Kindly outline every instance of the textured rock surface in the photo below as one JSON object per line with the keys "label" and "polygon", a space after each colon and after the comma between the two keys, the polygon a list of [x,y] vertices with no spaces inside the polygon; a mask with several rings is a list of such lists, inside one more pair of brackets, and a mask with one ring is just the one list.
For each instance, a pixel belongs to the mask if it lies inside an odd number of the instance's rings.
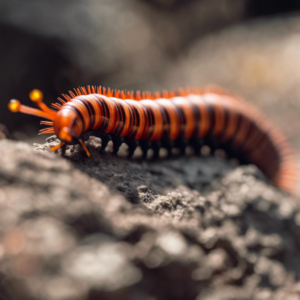
{"label": "textured rock surface", "polygon": [[228,162],[216,158],[187,156],[156,161],[129,160],[124,157],[126,149],[121,150],[118,158],[109,153],[99,154],[99,140],[93,139],[88,143],[93,157],[88,159],[79,147],[69,148],[66,160],[45,150],[57,141],[49,139],[46,145],[35,145],[35,150],[26,144],[0,140],[0,273],[1,279],[0,292],[2,299],[47,299],[51,300],[82,299],[214,299],[300,299],[300,243],[300,210],[296,201],[267,184],[259,171],[253,166],[235,167]]}

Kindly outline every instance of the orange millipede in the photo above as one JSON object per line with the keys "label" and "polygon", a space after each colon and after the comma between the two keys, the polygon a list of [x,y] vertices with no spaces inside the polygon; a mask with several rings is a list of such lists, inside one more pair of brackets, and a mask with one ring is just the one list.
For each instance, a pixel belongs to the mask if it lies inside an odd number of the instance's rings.
{"label": "orange millipede", "polygon": [[60,144],[50,149],[52,152],[62,147],[63,155],[67,145],[80,143],[89,157],[90,154],[84,142],[92,135],[102,138],[102,147],[104,151],[109,141],[113,140],[113,152],[117,153],[121,144],[125,142],[129,147],[129,157],[132,156],[137,146],[141,146],[145,158],[150,147],[154,150],[154,157],[158,157],[159,148],[165,147],[170,155],[173,147],[179,147],[183,152],[188,144],[193,146],[197,155],[200,151],[201,147],[205,144],[210,146],[213,150],[220,148],[225,150],[229,156],[236,157],[243,163],[252,163],[259,167],[266,176],[278,187],[292,193],[296,188],[298,173],[293,151],[286,141],[284,137],[256,108],[242,100],[218,89],[207,88],[202,90],[180,89],[176,92],[170,92],[166,91],[154,93],[146,92],[133,92],[108,89],[100,86],[89,86],[77,88],[58,98],[59,103],[52,104],[54,110],[47,107],[43,102],[43,93],[38,90],[33,90],[30,94],[31,100],[36,103],[40,110],[24,106],[17,100],[10,100],[9,109],[14,112],[20,112],[45,118],[49,121],[41,121],[42,125],[50,126],[41,130],[40,134],[55,134],[61,140]]}

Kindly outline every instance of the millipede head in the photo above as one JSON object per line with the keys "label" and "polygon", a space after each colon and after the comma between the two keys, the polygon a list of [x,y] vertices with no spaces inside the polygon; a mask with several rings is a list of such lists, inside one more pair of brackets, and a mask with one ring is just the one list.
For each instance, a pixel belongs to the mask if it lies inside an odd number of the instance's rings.
{"label": "millipede head", "polygon": [[[79,136],[80,134],[77,129],[74,125],[74,121],[75,117],[70,110],[68,115],[59,113],[61,106],[56,104],[52,105],[59,110],[57,112],[55,111],[46,106],[46,105],[43,101],[43,93],[37,89],[33,89],[29,94],[29,99],[37,105],[39,109],[29,107],[21,104],[21,102],[15,99],[11,100],[8,105],[8,109],[12,112],[19,112],[45,118],[51,121],[42,121],[40,124],[50,126],[50,127],[40,130],[39,134],[51,134],[56,133],[57,136],[62,142],[58,145],[50,148],[50,151],[55,151],[61,148],[65,148],[67,143],[68,144],[80,143],[85,151],[88,157],[90,157],[90,153],[84,143]],[[82,92],[86,93],[86,89],[83,89]],[[66,102],[62,100],[62,105]],[[78,90],[78,92],[82,93]]]}

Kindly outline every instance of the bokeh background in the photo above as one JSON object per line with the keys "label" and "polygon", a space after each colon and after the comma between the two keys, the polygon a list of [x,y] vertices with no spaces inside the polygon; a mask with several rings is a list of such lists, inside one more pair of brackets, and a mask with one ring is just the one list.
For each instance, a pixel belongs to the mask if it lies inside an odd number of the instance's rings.
{"label": "bokeh background", "polygon": [[300,155],[300,0],[47,0],[0,0],[0,139],[9,138],[26,141],[31,145],[0,140],[0,300],[51,300],[98,299],[163,300],[167,299],[230,300],[236,299],[279,300],[300,300],[300,204],[264,182],[261,174],[254,166],[234,167],[227,161],[211,157],[195,158],[188,155],[169,160],[152,162],[125,159],[111,154],[96,155],[100,146],[96,139],[90,141],[91,159],[86,158],[79,146],[68,150],[68,160],[48,152],[50,144],[32,146],[32,142],[44,142],[45,136],[37,136],[40,120],[36,117],[8,112],[7,104],[12,97],[32,106],[27,94],[34,88],[43,90],[46,104],[53,103],[58,95],[80,85],[102,85],[120,89],[161,90],[182,87],[200,87],[210,84],[218,85],[243,97],[260,108],[286,135]]}
{"label": "bokeh background", "polygon": [[58,95],[80,85],[102,85],[120,89],[160,90],[182,87],[199,87],[209,84],[215,84],[235,92],[257,105],[279,126],[296,148],[300,149],[299,129],[300,95],[300,20],[299,16],[300,2],[296,0],[276,1],[244,0],[104,0],[99,1],[93,0],[52,1],[42,0],[0,0],[0,90],[0,123],[5,124],[1,128],[2,134],[20,140],[36,140],[39,127],[39,119],[21,114],[14,115],[7,110],[7,102],[12,98],[20,99],[23,103],[31,105],[28,94],[31,89],[38,88],[45,93],[45,101],[49,104],[54,101]]}

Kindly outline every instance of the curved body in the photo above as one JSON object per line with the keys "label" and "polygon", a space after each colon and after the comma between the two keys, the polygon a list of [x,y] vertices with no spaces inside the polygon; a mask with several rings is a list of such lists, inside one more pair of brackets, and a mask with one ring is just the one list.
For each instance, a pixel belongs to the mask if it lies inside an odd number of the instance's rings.
{"label": "curved body", "polygon": [[54,133],[64,141],[63,136],[73,136],[86,138],[90,135],[101,136],[103,150],[110,139],[114,141],[114,152],[117,152],[122,142],[129,144],[129,155],[132,155],[136,147],[140,145],[145,155],[149,148],[153,148],[156,157],[160,147],[164,147],[171,151],[172,147],[180,147],[183,151],[187,144],[191,144],[198,153],[203,144],[209,145],[212,149],[222,148],[231,156],[235,156],[242,162],[252,163],[258,166],[269,179],[278,187],[291,192],[295,189],[298,175],[293,153],[282,134],[270,124],[262,114],[253,107],[242,100],[220,91],[208,89],[201,91],[184,90],[177,93],[168,93],[158,94],[154,97],[150,93],[140,94],[107,91],[103,88],[88,87],[75,89],[76,96],[72,91],[70,95],[63,95],[65,100],[58,98],[63,105],[53,104],[58,110],[55,116],[50,118],[54,122],[44,122],[43,124],[53,126],[42,131],[42,133]]}

